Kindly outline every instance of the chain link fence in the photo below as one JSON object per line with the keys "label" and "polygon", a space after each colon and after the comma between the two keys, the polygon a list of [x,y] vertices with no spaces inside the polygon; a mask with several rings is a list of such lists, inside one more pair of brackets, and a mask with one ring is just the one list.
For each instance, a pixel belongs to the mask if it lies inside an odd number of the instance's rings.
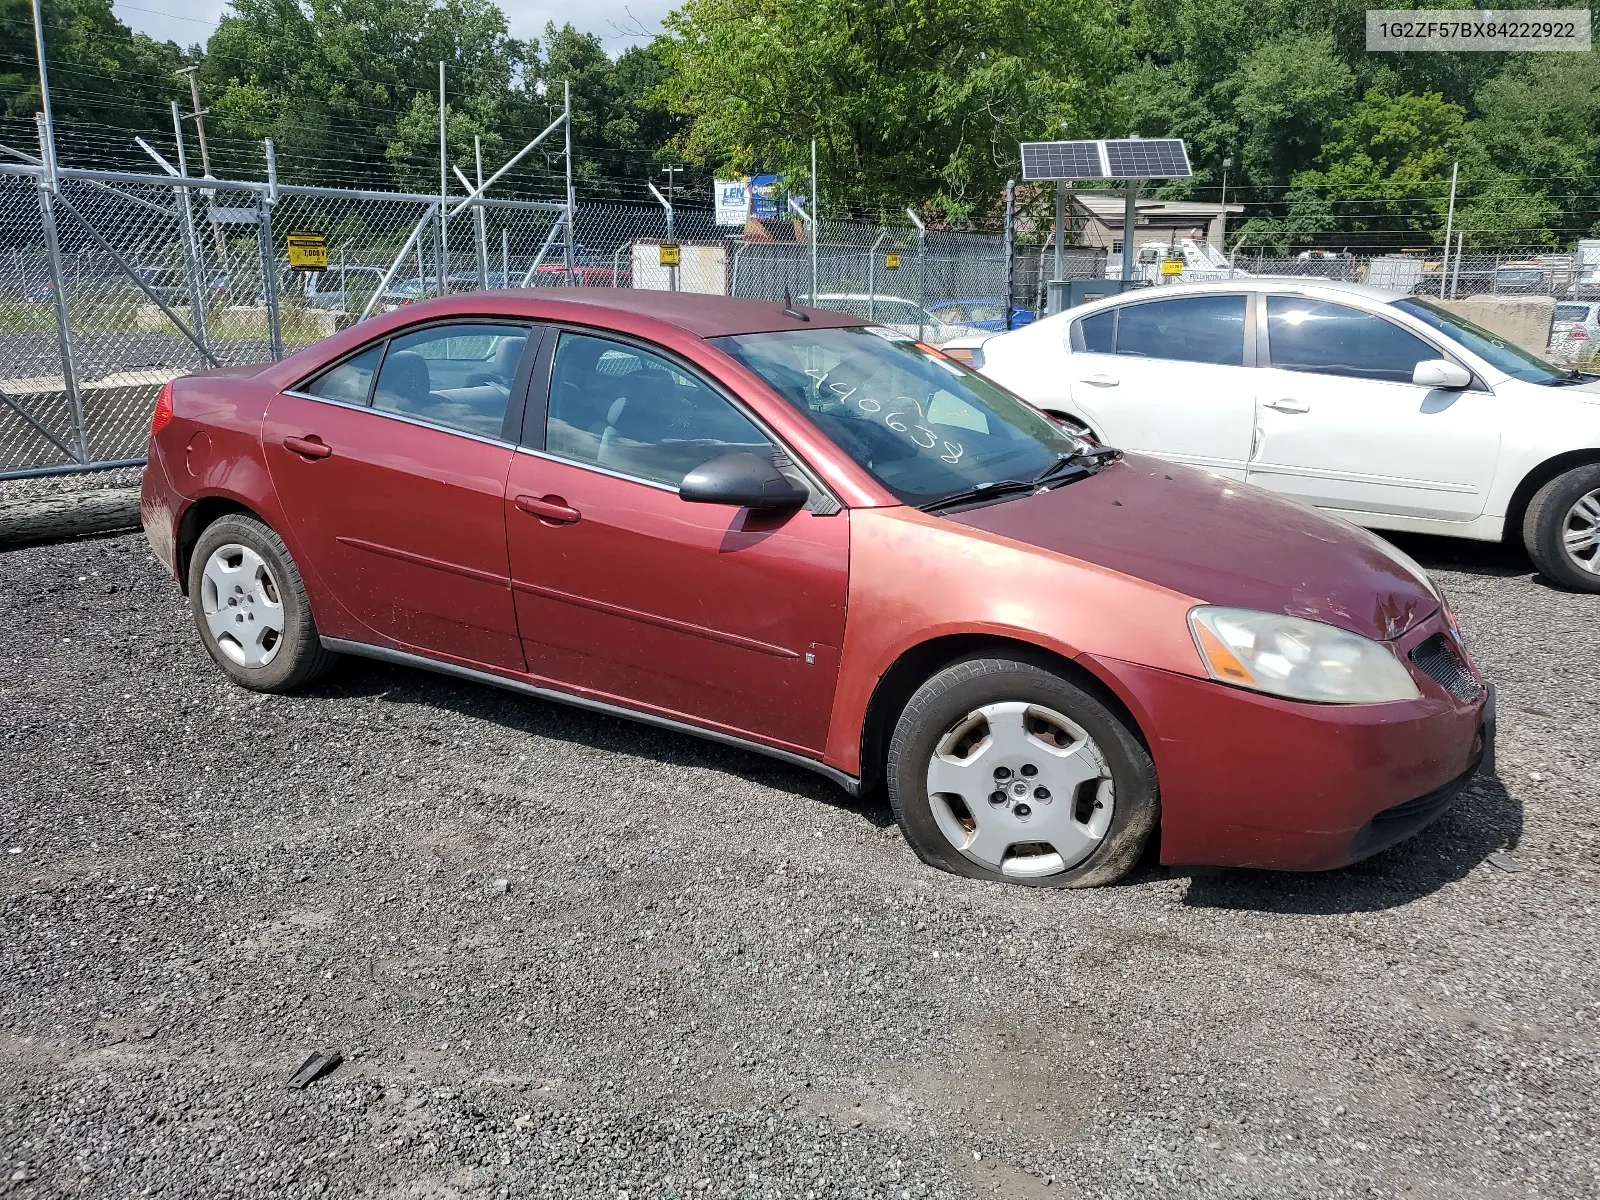
{"label": "chain link fence", "polygon": [[[174,375],[211,366],[271,362],[363,318],[447,291],[544,286],[617,287],[735,296],[845,310],[936,343],[977,330],[1002,332],[1044,314],[1049,279],[1119,275],[1120,254],[1069,244],[1056,253],[1047,224],[1025,220],[1008,233],[928,231],[915,224],[849,222],[804,214],[721,227],[708,210],[617,204],[574,207],[550,201],[454,197],[441,222],[439,197],[106,172],[60,171],[52,190],[46,165],[0,163],[0,501],[42,478],[138,468],[156,393]],[[1487,294],[1600,299],[1600,267],[1581,252],[1446,256],[1439,249],[1361,256],[1317,250],[1292,256],[1176,244],[1137,246],[1134,277],[1142,284],[1284,275],[1361,282],[1399,292],[1463,297]],[[326,238],[329,263],[320,273],[289,269],[286,235],[313,230]],[[1176,276],[1162,267],[1176,257],[1186,260]]]}

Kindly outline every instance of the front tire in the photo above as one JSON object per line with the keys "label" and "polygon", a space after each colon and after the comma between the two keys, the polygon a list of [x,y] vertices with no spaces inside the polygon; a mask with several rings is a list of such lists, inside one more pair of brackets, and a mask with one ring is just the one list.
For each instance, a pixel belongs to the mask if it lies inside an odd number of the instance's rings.
{"label": "front tire", "polygon": [[973,878],[1059,888],[1095,887],[1120,880],[1134,867],[1158,819],[1159,799],[1153,761],[1127,725],[1092,695],[1057,674],[1033,663],[1004,658],[976,658],[954,663],[926,681],[907,704],[891,737],[886,771],[890,802],[904,836],[924,863]]}
{"label": "front tire", "polygon": [[1546,483],[1531,499],[1523,522],[1523,537],[1527,552],[1541,575],[1554,583],[1576,591],[1600,592],[1600,464],[1590,464],[1572,469]]}
{"label": "front tire", "polygon": [[188,582],[190,605],[202,640],[214,661],[234,682],[252,690],[276,693],[290,691],[324,674],[337,659],[320,642],[301,577],[284,543],[270,527],[252,517],[236,513],[221,517],[202,532],[190,558]]}

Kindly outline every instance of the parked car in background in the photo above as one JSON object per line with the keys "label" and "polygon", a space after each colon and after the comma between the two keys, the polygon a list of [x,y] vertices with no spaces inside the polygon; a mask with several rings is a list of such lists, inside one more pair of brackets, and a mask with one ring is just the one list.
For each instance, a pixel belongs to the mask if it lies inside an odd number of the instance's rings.
{"label": "parked car in background", "polygon": [[348,312],[360,312],[381,284],[386,269],[373,266],[345,266],[331,265],[325,272],[305,272],[303,285],[305,300],[308,307]]}
{"label": "parked car in background", "polygon": [[1552,274],[1537,263],[1513,263],[1497,266],[1494,271],[1492,291],[1497,294],[1550,294],[1552,290]]}
{"label": "parked car in background", "polygon": [[934,346],[971,331],[960,326],[945,323],[929,310],[908,299],[886,295],[827,293],[815,297],[815,307],[844,313],[885,326]]}
{"label": "parked car in background", "polygon": [[[185,588],[199,635],[221,672],[241,686],[274,693],[309,682],[343,653],[415,666],[739,745],[821,773],[852,793],[884,786],[904,837],[926,863],[971,877],[1059,888],[1106,884],[1130,872],[1158,827],[1163,860],[1321,870],[1363,858],[1411,835],[1441,813],[1493,752],[1492,698],[1427,575],[1381,540],[1276,497],[1200,473],[1087,446],[999,387],[906,336],[843,312],[660,291],[569,289],[448,297],[376,318],[280,362],[180,378],[162,390],[152,424],[141,511],[152,551]],[[782,818],[754,811],[748,837],[760,844]]]}
{"label": "parked car in background", "polygon": [[1600,356],[1600,301],[1588,302],[1575,302],[1563,301],[1556,305],[1553,312],[1550,345],[1552,354],[1564,361]]}
{"label": "parked car in background", "polygon": [[[944,325],[991,332],[1002,332],[1007,330],[1006,317],[1008,306],[1003,298],[966,298],[942,301],[928,306],[928,311]],[[1010,304],[1011,329],[1021,328],[1035,320],[1035,314],[1030,310]]]}
{"label": "parked car in background", "polygon": [[1260,278],[1235,284],[1186,285],[1143,291],[1086,304],[1012,333],[958,340],[944,350],[965,356],[997,382],[1107,444],[1161,455],[1324,508],[1360,525],[1484,540],[1519,537],[1545,578],[1576,589],[1600,593],[1600,377],[1549,362],[1447,311],[1435,301],[1336,282]]}

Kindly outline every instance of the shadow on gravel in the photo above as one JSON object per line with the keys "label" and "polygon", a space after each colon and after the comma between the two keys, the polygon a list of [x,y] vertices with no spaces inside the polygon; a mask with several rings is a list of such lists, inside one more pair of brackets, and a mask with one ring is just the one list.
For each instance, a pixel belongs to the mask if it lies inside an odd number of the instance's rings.
{"label": "shadow on gravel", "polygon": [[[1481,870],[1496,871],[1484,861],[1494,851],[1516,849],[1523,830],[1523,809],[1496,778],[1478,777],[1466,788],[1453,806],[1436,822],[1407,841],[1349,868],[1321,873],[1301,873],[1237,870],[1193,875],[1184,902],[1190,906],[1318,915],[1329,915],[1382,910],[1402,906]],[[1181,868],[1173,873],[1180,876],[1189,873]]]}
{"label": "shadow on gravel", "polygon": [[1534,575],[1534,569],[1524,549],[1518,542],[1486,542],[1426,535],[1381,531],[1374,531],[1430,570],[1437,568],[1490,577],[1505,578]]}
{"label": "shadow on gravel", "polygon": [[332,675],[305,692],[331,699],[354,696],[381,697],[397,703],[427,704],[493,723],[521,733],[583,745],[599,751],[646,759],[660,764],[689,766],[727,772],[750,782],[788,792],[855,813],[880,830],[893,825],[893,815],[882,795],[853,797],[821,775],[761,755],[690,735],[539,699],[422,670],[400,667],[358,658],[346,658]]}

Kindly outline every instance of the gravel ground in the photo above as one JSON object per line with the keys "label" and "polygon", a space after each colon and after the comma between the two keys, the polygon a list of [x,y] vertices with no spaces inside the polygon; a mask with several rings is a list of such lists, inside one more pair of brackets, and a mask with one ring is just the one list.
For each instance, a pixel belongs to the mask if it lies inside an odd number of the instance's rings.
{"label": "gravel ground", "polygon": [[[1126,886],[1063,895],[963,881],[921,867],[881,809],[805,773],[725,748],[410,671],[353,662],[310,695],[264,698],[229,687],[205,657],[179,599],[136,535],[0,551],[0,1192],[22,1196],[743,1197],[1208,1196],[1594,1197],[1600,1190],[1599,831],[1593,794],[1600,599],[1551,591],[1501,550],[1407,542],[1449,589],[1476,654],[1501,687],[1500,782],[1478,781],[1458,807],[1416,840],[1352,870],[1314,876],[1142,869]],[[300,1092],[284,1083],[310,1052],[337,1048],[344,1064]]]}

